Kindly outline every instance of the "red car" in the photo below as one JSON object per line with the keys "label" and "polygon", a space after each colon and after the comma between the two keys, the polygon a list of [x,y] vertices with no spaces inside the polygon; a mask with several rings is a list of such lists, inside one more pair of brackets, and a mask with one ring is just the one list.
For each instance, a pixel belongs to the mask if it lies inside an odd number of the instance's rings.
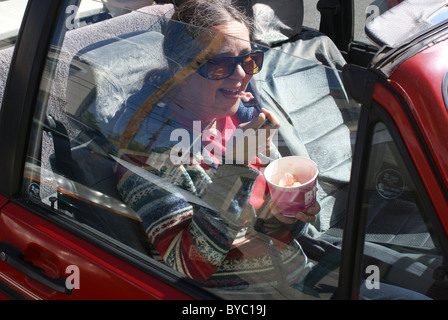
{"label": "red car", "polygon": [[[263,69],[253,76],[250,86],[257,104],[275,113],[282,122],[275,145],[282,156],[299,155],[311,158],[319,167],[317,200],[322,208],[316,220],[306,225],[305,231],[294,235],[294,243],[268,237],[254,226],[244,229],[242,243],[251,243],[253,238],[263,239],[269,247],[265,259],[274,261],[282,249],[304,251],[301,262],[308,271],[299,283],[288,283],[289,276],[295,272],[281,263],[272,263],[273,278],[258,278],[243,268],[237,272],[240,283],[247,286],[261,284],[256,291],[241,290],[238,297],[293,299],[448,299],[448,143],[446,131],[448,123],[448,10],[446,1],[406,0],[389,9],[375,2],[363,7],[353,1],[277,1],[262,1],[271,5],[235,1],[253,14],[256,26],[251,47],[264,53]],[[157,1],[132,10],[92,0],[51,1],[47,0],[0,0],[0,180],[0,299],[92,299],[234,299],[234,293],[180,271],[156,255],[142,224],[142,216],[129,206],[116,181],[116,164],[125,165],[171,194],[183,197],[195,207],[207,206],[201,196],[186,192],[175,180],[159,180],[138,170],[144,169],[122,159],[120,154],[129,152],[164,172],[163,162],[146,140],[137,140],[125,150],[120,147],[120,123],[131,103],[147,100],[148,72],[169,65],[163,50],[164,32],[174,10],[174,5]],[[267,310],[254,306],[229,310],[231,313],[264,315]],[[156,141],[169,119],[161,115],[159,128],[145,127]],[[250,245],[238,247],[242,259],[252,254]],[[366,39],[357,33],[366,21]],[[174,79],[167,77],[159,89]],[[196,311],[187,308],[177,312],[192,313]]]}

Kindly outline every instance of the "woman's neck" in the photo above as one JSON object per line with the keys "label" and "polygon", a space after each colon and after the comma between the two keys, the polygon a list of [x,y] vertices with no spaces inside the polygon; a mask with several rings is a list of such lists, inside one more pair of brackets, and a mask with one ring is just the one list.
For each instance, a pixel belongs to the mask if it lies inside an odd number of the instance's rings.
{"label": "woman's neck", "polygon": [[173,112],[177,121],[184,127],[188,129],[193,129],[193,122],[200,122],[201,126],[201,131],[207,129],[211,129],[216,128],[216,118],[208,119],[201,119],[201,115],[197,115],[189,112],[184,108],[175,102],[167,103],[167,107]]}

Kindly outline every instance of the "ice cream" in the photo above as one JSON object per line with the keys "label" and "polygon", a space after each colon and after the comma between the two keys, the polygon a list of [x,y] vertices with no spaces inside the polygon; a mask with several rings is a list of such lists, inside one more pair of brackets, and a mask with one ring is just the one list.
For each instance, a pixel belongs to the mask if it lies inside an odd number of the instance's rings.
{"label": "ice cream", "polygon": [[298,156],[285,156],[270,162],[263,172],[267,182],[271,199],[275,206],[284,216],[295,217],[298,212],[304,212],[316,203],[318,168],[316,163],[309,158]]}
{"label": "ice cream", "polygon": [[283,177],[284,178],[281,178],[279,182],[279,186],[286,187],[293,187],[300,186],[301,184],[296,176],[288,172],[286,172]]}

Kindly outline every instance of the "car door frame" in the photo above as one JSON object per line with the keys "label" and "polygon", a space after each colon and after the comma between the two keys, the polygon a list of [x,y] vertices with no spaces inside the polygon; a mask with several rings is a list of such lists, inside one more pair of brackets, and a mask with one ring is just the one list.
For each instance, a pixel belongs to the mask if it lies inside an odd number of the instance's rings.
{"label": "car door frame", "polygon": [[49,45],[51,40],[53,30],[62,5],[50,0],[35,1],[29,0],[15,47],[11,62],[3,99],[0,117],[0,148],[4,155],[0,160],[0,167],[3,171],[3,177],[0,186],[0,193],[8,198],[14,198],[20,193],[23,171],[33,113]]}
{"label": "car door frame", "polygon": [[[0,194],[16,205],[24,208],[42,218],[49,221],[78,236],[87,237],[89,242],[100,248],[117,256],[126,261],[132,260],[131,264],[142,270],[150,272],[155,278],[162,279],[180,290],[196,298],[208,298],[212,297],[208,292],[200,290],[197,286],[183,279],[180,281],[172,276],[172,272],[168,269],[149,267],[137,258],[131,258],[99,241],[94,237],[90,237],[81,231],[56,219],[39,207],[30,202],[25,202],[20,196],[23,179],[23,173],[32,122],[42,75],[48,51],[59,16],[64,4],[64,1],[40,0],[29,0],[12,60],[0,114],[0,147],[3,155],[0,159],[0,167],[3,171],[0,187]],[[360,193],[365,177],[362,173],[366,170],[365,165],[368,154],[368,145],[364,145],[371,138],[368,129],[372,119],[369,115],[371,108],[378,110],[378,106],[369,106],[370,101],[363,106],[363,111],[360,119],[357,146],[355,150],[346,225],[344,233],[338,294],[341,299],[351,299],[358,290],[359,286],[362,250],[364,242],[363,223],[363,217],[357,214],[360,207]],[[371,97],[368,92],[364,92],[366,97]],[[432,207],[431,201],[427,201],[427,205]],[[387,121],[393,126],[393,122]],[[414,165],[411,160],[410,165]]]}
{"label": "car door frame", "polygon": [[[359,289],[362,276],[362,267],[366,229],[366,215],[361,215],[364,188],[367,178],[369,159],[374,125],[380,122],[384,123],[393,139],[406,166],[418,192],[421,196],[421,203],[433,227],[444,255],[448,257],[448,238],[443,223],[437,213],[447,205],[435,202],[437,198],[430,197],[427,190],[427,185],[438,185],[437,190],[431,190],[435,193],[440,193],[442,200],[445,189],[440,179],[440,174],[435,164],[428,146],[412,114],[411,109],[407,102],[393,86],[376,71],[354,65],[348,64],[343,69],[344,84],[349,94],[361,104],[361,112],[358,125],[358,131],[352,165],[346,220],[342,244],[341,262],[339,278],[338,299],[351,299],[359,297]],[[426,172],[422,180],[421,172]],[[406,142],[403,136],[407,137]]]}
{"label": "car door frame", "polygon": [[[107,245],[96,238],[51,215],[43,208],[29,201],[24,200],[20,195],[23,181],[24,165],[26,158],[32,122],[42,76],[48,52],[61,11],[64,6],[64,1],[40,0],[29,0],[17,41],[12,59],[0,115],[0,147],[4,156],[0,158],[0,167],[6,173],[0,185],[0,196],[4,196],[12,204],[25,209],[38,217],[50,222],[75,235],[81,237],[100,249],[107,252],[163,281],[192,297],[199,299],[219,298],[198,287],[187,279],[174,277],[171,270],[158,265],[149,266],[136,257],[126,255],[121,251]],[[355,268],[353,264],[357,255],[353,255],[351,250],[345,249],[347,255],[343,252],[345,268],[341,269],[340,279],[344,281],[349,280],[351,273]],[[340,297],[351,297],[356,290],[349,284],[343,287],[351,288],[349,293],[339,289]],[[353,229],[344,231],[350,236]],[[344,9],[350,11],[350,5]],[[345,283],[339,281],[339,286]],[[77,0],[72,0],[75,5]]]}

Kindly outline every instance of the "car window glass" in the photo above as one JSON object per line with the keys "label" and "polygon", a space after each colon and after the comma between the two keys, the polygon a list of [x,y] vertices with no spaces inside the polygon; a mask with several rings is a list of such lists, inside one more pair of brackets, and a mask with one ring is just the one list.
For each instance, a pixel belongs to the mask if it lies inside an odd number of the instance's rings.
{"label": "car window glass", "polygon": [[[102,11],[93,13],[84,25],[67,13],[59,23],[65,25],[63,41],[52,48],[47,64],[39,96],[23,187],[23,195],[76,228],[142,259],[155,260],[172,268],[173,275],[186,277],[224,297],[300,299],[330,299],[337,288],[337,273],[353,147],[357,130],[359,105],[348,99],[342,85],[339,68],[345,62],[326,37],[300,40],[272,49],[240,39],[178,23],[166,18],[171,16],[172,5],[156,5],[113,17]],[[284,223],[273,216],[271,195],[263,173],[268,163],[289,156],[299,156],[312,159],[318,166],[319,174],[316,188],[310,188],[302,201],[312,203],[315,192],[321,208],[315,222]],[[272,112],[282,125],[267,148],[260,141],[271,132],[259,131],[258,141],[250,135],[241,138],[238,126],[249,122],[257,113],[258,105]],[[328,59],[308,48],[319,48],[320,41],[325,41],[325,52],[333,51]],[[254,73],[246,89],[234,78]],[[248,166],[244,162],[252,154],[257,155]],[[249,141],[245,149],[238,149],[243,140]],[[230,152],[229,141],[234,141],[235,153]],[[200,40],[191,41],[194,34],[202,34]],[[234,111],[228,115],[229,102]]]}
{"label": "car window glass", "polygon": [[0,109],[2,103],[3,93],[5,86],[13,51],[17,38],[25,9],[27,4],[27,0],[8,0],[6,1],[0,1]]}
{"label": "car window glass", "polygon": [[421,197],[406,167],[394,141],[383,123],[379,123],[375,127],[371,149],[367,179],[366,185],[364,189],[363,212],[367,217],[363,272],[364,280],[361,291],[368,297],[373,297],[377,295],[384,295],[385,299],[399,298],[408,299],[420,294],[433,299],[447,299],[443,296],[444,274],[447,266],[433,226],[430,221],[428,211],[422,206]]}

